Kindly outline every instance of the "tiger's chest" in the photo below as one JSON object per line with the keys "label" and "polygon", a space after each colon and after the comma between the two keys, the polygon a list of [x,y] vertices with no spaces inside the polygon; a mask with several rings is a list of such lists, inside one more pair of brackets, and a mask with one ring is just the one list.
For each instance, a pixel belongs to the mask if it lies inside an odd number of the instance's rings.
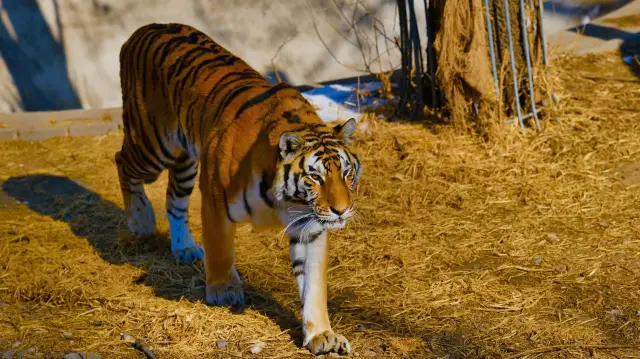
{"label": "tiger's chest", "polygon": [[227,210],[229,219],[237,223],[251,223],[254,229],[280,228],[284,225],[281,219],[281,214],[282,210],[274,206],[271,194],[263,188],[261,186],[262,181],[261,177],[254,174],[252,180],[242,191],[238,193],[229,201]]}

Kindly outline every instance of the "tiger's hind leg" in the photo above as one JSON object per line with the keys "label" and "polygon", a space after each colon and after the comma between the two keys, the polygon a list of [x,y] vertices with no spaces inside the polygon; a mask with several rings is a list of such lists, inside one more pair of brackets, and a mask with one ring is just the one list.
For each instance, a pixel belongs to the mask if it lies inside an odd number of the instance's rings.
{"label": "tiger's hind leg", "polygon": [[178,158],[176,162],[169,170],[169,181],[166,196],[166,210],[170,228],[171,244],[171,250],[175,258],[184,263],[188,263],[202,259],[204,254],[203,250],[194,240],[189,227],[188,210],[190,196],[194,187],[198,170],[198,162],[196,158],[188,157],[186,154]]}
{"label": "tiger's hind leg", "polygon": [[160,172],[156,168],[144,166],[131,148],[130,146],[123,146],[122,150],[116,153],[115,159],[118,171],[119,180],[124,202],[124,206],[129,230],[138,238],[150,236],[154,234],[156,227],[156,221],[152,205],[147,196],[144,189],[144,184],[153,182],[157,179]]}

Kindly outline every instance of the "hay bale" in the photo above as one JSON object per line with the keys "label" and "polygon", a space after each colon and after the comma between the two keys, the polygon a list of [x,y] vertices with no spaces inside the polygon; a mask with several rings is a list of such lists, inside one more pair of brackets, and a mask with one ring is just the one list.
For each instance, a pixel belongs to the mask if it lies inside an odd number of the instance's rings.
{"label": "hay bale", "polygon": [[482,4],[482,0],[433,0],[432,13],[435,33],[434,46],[436,53],[437,70],[436,77],[441,91],[445,97],[454,124],[458,127],[464,127],[469,113],[471,102],[482,103],[492,103],[495,99],[495,91],[491,69],[490,57],[487,51],[488,45],[487,36]]}
{"label": "hay bale", "polygon": [[[502,116],[491,116],[497,105],[494,81],[492,72],[484,5],[482,0],[431,0],[431,20],[434,25],[438,86],[446,99],[446,106],[456,127],[468,127],[471,102],[478,103],[480,110],[481,126],[490,126],[492,121],[486,121],[492,117],[502,120]],[[511,71],[507,25],[503,0],[489,0],[489,9],[494,40],[495,57],[498,72],[501,103],[498,110],[507,116],[515,116],[516,112],[514,91]],[[530,112],[531,104],[529,93],[527,70],[524,49],[525,44],[522,35],[522,24],[519,0],[508,0],[509,5],[510,27],[516,67],[519,100],[524,113]],[[525,8],[528,25],[527,33],[529,44],[535,95],[535,100],[538,104],[543,97],[545,80],[541,78],[544,74],[542,59],[542,36],[539,30],[538,4],[527,2]]]}

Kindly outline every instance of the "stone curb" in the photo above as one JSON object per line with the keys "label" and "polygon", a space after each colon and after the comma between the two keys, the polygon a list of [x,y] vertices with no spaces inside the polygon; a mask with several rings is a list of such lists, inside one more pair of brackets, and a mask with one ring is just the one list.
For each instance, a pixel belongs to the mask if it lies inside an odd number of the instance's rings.
{"label": "stone curb", "polygon": [[4,114],[0,114],[0,140],[12,140],[39,141],[54,137],[67,137],[96,136],[119,132],[122,125],[122,108],[109,108],[107,109],[58,111],[44,112],[31,112]]}

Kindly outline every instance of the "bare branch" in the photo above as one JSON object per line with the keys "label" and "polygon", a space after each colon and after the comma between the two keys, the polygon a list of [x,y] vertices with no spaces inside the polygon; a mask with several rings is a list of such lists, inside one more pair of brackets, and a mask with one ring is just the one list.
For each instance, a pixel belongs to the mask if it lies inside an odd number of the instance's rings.
{"label": "bare branch", "polygon": [[366,70],[359,69],[352,66],[347,65],[340,61],[327,44],[324,39],[321,35],[318,28],[316,19],[311,5],[309,0],[307,0],[307,4],[309,8],[310,13],[312,17],[315,32],[321,42],[325,48],[329,53],[334,60],[339,64],[344,67],[355,71],[366,72],[368,71]]}
{"label": "bare branch", "polygon": [[271,59],[271,64],[276,77],[279,83],[283,83],[278,72],[275,64],[275,60],[279,53],[284,47],[284,46],[296,37],[299,33],[298,31],[294,29],[285,39],[278,48],[277,50]]}

